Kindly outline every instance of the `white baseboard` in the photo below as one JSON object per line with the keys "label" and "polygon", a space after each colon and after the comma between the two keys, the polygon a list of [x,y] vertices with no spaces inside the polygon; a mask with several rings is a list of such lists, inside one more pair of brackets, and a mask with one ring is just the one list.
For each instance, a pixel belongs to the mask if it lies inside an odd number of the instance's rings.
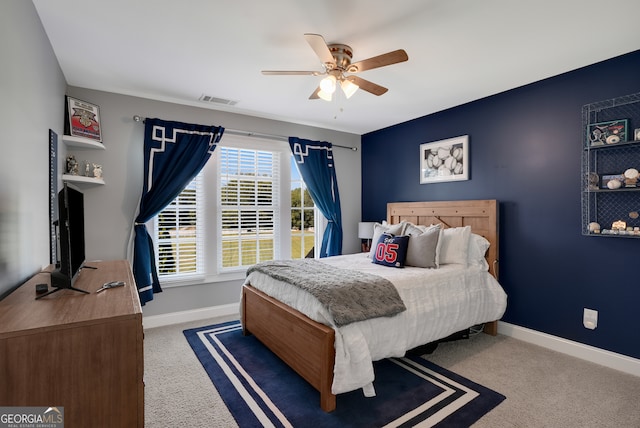
{"label": "white baseboard", "polygon": [[498,333],[569,355],[575,357],[617,370],[636,376],[640,376],[640,360],[627,356],[569,340],[511,324],[505,322],[499,321],[498,326]]}
{"label": "white baseboard", "polygon": [[143,328],[146,329],[170,325],[194,321],[223,316],[229,316],[239,314],[239,303],[235,303],[233,304],[223,305],[198,309],[168,313],[166,314],[143,317]]}
{"label": "white baseboard", "polygon": [[[498,321],[498,333],[575,357],[640,377],[640,360],[627,356],[540,332],[501,321]],[[143,317],[143,327],[146,329],[224,316],[238,315],[239,303],[231,304],[151,316]]]}

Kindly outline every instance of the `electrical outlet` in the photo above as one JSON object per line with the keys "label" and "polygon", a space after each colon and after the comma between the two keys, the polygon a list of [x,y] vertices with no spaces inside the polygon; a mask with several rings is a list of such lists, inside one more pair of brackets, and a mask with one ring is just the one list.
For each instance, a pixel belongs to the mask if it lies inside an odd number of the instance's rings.
{"label": "electrical outlet", "polygon": [[598,319],[598,311],[592,309],[584,308],[583,319],[583,324],[585,328],[593,330],[597,327]]}

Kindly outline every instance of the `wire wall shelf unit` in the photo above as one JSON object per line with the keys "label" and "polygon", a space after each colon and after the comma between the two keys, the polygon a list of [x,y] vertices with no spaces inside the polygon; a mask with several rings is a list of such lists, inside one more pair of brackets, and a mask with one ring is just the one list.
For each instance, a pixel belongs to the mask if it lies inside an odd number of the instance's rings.
{"label": "wire wall shelf unit", "polygon": [[582,234],[589,236],[629,238],[640,238],[640,164],[640,92],[607,100],[584,105],[582,109],[582,122],[583,126],[581,174]]}

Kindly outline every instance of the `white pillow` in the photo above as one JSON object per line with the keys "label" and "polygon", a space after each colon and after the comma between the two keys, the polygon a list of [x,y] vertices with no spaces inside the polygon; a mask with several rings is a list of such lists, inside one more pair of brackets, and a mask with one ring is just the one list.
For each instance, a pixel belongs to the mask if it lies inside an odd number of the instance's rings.
{"label": "white pillow", "polygon": [[397,224],[392,225],[386,224],[374,223],[374,229],[373,236],[371,241],[372,243],[368,257],[372,259],[375,252],[375,248],[378,241],[380,237],[383,233],[388,233],[395,236],[403,235],[406,224],[406,222],[402,222]]}
{"label": "white pillow", "polygon": [[406,235],[418,235],[425,232],[431,228],[435,227],[436,226],[441,227],[441,225],[440,224],[436,225],[426,226],[420,225],[416,225],[410,222],[406,222],[405,227],[403,233]]}
{"label": "white pillow", "polygon": [[438,255],[439,265],[450,264],[460,264],[466,267],[468,262],[469,242],[470,242],[471,228],[470,226],[447,228],[442,230],[440,236],[438,243],[439,250]]}
{"label": "white pillow", "polygon": [[489,265],[485,257],[486,253],[490,246],[490,242],[485,238],[479,235],[472,233],[470,239],[468,255],[468,266],[481,266],[483,269],[488,271]]}

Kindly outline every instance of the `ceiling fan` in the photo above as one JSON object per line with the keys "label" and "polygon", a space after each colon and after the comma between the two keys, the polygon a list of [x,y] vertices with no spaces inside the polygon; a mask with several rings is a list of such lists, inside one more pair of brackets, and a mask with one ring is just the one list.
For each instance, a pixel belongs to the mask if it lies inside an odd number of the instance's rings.
{"label": "ceiling fan", "polygon": [[327,44],[321,35],[306,33],[304,37],[321,61],[324,71],[290,71],[262,70],[263,75],[310,75],[314,76],[327,75],[320,83],[318,87],[308,99],[323,99],[330,102],[338,84],[349,99],[359,88],[378,96],[386,93],[388,89],[369,81],[353,75],[360,72],[406,61],[408,60],[408,55],[404,50],[400,49],[354,63],[351,63],[353,52],[350,46],[343,44]]}

